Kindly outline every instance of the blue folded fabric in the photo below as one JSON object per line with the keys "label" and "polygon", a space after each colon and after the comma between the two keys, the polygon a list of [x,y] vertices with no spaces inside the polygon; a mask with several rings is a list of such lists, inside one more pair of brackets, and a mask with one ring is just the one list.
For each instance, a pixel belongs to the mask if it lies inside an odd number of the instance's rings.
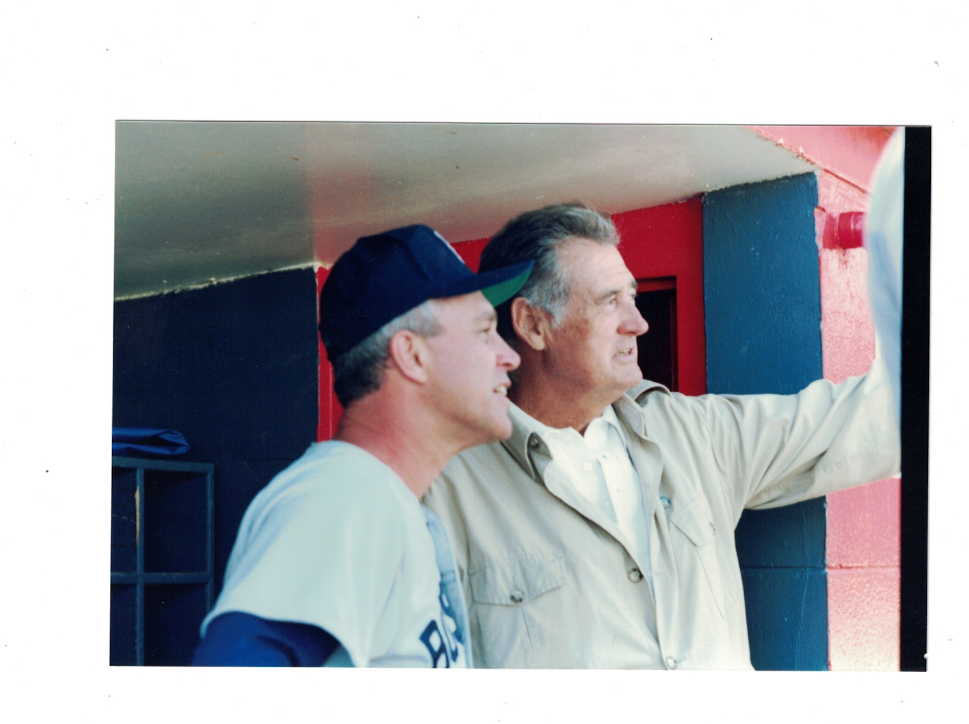
{"label": "blue folded fabric", "polygon": [[181,432],[169,429],[137,428],[112,428],[112,455],[140,454],[175,455],[183,454],[191,448]]}

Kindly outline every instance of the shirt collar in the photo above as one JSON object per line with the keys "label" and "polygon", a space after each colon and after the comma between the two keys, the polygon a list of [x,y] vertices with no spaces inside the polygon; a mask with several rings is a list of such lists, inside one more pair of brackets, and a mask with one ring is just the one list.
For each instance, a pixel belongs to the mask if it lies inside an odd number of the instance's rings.
{"label": "shirt collar", "polygon": [[626,445],[626,437],[613,406],[611,405],[605,409],[600,417],[603,421],[617,430],[623,445]]}
{"label": "shirt collar", "polygon": [[518,462],[534,479],[538,480],[538,475],[532,464],[528,453],[529,445],[540,446],[544,447],[547,453],[547,447],[541,439],[541,429],[546,427],[523,411],[512,402],[508,413],[512,423],[512,433],[510,437],[501,443]]}
{"label": "shirt collar", "polygon": [[[530,460],[529,448],[551,455],[542,437],[550,428],[521,410],[518,406],[511,402],[509,413],[512,424],[512,435],[501,443],[526,471],[535,479],[539,477]],[[656,392],[663,392],[670,394],[669,390],[661,384],[644,380],[640,384],[626,392],[618,401],[604,411],[603,418],[618,429],[625,443],[625,432],[619,420],[623,421],[631,430],[641,437],[645,437],[645,420],[641,407],[647,395]]]}
{"label": "shirt collar", "polygon": [[627,391],[612,407],[618,417],[639,436],[644,438],[646,436],[645,419],[642,408],[646,399],[650,394],[659,393],[671,394],[668,388],[661,384],[647,380],[644,380],[635,387]]}

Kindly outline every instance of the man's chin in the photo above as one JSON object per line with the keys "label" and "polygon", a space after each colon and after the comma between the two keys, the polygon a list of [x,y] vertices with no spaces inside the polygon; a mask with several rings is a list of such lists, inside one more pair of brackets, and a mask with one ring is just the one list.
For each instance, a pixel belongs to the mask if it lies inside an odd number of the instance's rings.
{"label": "man's chin", "polygon": [[507,440],[511,436],[513,429],[510,419],[508,419],[507,424],[501,426],[495,430],[496,435],[490,442],[495,442]]}
{"label": "man's chin", "polygon": [[506,416],[504,422],[497,422],[486,428],[482,428],[481,433],[475,441],[471,443],[468,447],[473,447],[478,445],[487,444],[498,442],[508,439],[512,433],[512,424],[510,419]]}
{"label": "man's chin", "polygon": [[622,371],[625,373],[616,376],[616,389],[622,389],[622,394],[639,384],[644,378],[641,370],[637,365],[634,369]]}
{"label": "man's chin", "polygon": [[487,442],[496,442],[506,440],[511,436],[513,429],[512,423],[506,412],[501,420],[496,422],[491,431],[492,436]]}

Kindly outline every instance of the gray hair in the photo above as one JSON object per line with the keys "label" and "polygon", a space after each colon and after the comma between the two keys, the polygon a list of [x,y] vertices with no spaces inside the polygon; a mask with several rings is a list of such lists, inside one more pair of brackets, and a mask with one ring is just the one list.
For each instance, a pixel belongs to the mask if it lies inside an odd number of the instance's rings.
{"label": "gray hair", "polygon": [[572,239],[586,239],[600,244],[619,245],[619,234],[609,216],[581,203],[568,203],[548,206],[521,214],[510,221],[489,241],[482,253],[479,273],[530,260],[536,264],[527,281],[515,296],[497,307],[499,334],[513,347],[518,349],[518,340],[512,325],[510,309],[512,300],[520,295],[530,304],[549,312],[556,327],[563,320],[570,292],[570,280],[559,265],[556,250],[565,242]]}
{"label": "gray hair", "polygon": [[396,332],[406,330],[424,337],[433,337],[444,331],[438,320],[438,308],[434,300],[427,300],[422,304],[395,318],[333,361],[334,391],[341,405],[345,408],[357,400],[379,389],[383,379],[384,368],[389,357],[389,346],[391,339]]}

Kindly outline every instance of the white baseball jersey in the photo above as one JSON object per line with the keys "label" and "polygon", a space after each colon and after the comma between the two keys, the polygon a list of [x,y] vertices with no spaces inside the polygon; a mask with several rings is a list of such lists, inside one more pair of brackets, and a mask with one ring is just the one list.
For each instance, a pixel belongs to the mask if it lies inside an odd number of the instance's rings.
{"label": "white baseball jersey", "polygon": [[311,624],[326,630],[342,645],[328,661],[329,665],[404,667],[465,667],[468,661],[463,646],[456,638],[455,607],[464,601],[450,601],[443,595],[435,548],[418,500],[394,471],[359,447],[339,441],[312,444],[305,454],[277,476],[256,496],[245,513],[226,571],[224,586],[215,606],[202,623],[202,636],[211,620],[222,613],[243,612],[266,619]]}

